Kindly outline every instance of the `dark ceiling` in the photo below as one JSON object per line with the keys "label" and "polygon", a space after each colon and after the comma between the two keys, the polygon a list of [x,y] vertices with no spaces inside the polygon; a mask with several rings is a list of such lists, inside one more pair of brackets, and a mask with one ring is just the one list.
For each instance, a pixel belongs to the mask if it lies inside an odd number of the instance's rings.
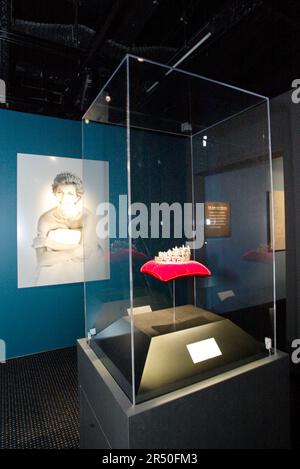
{"label": "dark ceiling", "polygon": [[15,110],[79,119],[126,53],[131,53],[160,62],[173,65],[207,33],[211,33],[211,38],[182,64],[182,68],[271,97],[278,95],[290,89],[293,80],[300,77],[300,1],[248,0],[84,0],[0,0],[0,78],[5,79],[7,85],[8,107]]}

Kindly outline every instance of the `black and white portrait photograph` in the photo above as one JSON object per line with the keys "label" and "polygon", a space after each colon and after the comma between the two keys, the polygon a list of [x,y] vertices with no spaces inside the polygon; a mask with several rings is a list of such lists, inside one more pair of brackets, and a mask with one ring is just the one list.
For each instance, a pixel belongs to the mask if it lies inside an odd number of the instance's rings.
{"label": "black and white portrait photograph", "polygon": [[39,286],[82,282],[86,280],[104,280],[109,278],[109,265],[108,244],[107,240],[99,239],[96,234],[97,219],[95,214],[97,205],[108,200],[108,163],[99,161],[85,161],[84,166],[88,175],[86,188],[83,181],[82,159],[18,154],[18,288],[25,288]]}

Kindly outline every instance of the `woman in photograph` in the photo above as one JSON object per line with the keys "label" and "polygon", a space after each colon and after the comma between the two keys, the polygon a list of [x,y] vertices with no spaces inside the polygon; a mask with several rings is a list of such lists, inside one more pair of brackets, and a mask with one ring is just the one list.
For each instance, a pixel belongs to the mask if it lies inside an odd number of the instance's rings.
{"label": "woman in photograph", "polygon": [[[39,217],[37,232],[37,237],[34,239],[33,246],[36,251],[38,266],[38,274],[37,283],[55,281],[60,282],[73,280],[78,282],[83,280],[83,261],[88,258],[101,249],[96,237],[95,224],[91,213],[83,209],[82,198],[84,193],[82,181],[78,176],[69,172],[57,174],[52,185],[52,190],[56,200],[56,206],[43,214]],[[83,244],[83,229],[84,227],[85,244]],[[75,264],[79,264],[78,268]]]}

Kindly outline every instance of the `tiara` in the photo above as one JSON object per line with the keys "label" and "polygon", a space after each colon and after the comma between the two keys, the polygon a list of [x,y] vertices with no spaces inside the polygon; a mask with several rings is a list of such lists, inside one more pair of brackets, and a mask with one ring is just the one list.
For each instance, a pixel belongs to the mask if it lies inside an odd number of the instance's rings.
{"label": "tiara", "polygon": [[183,263],[190,262],[191,258],[191,251],[190,247],[183,246],[181,247],[175,247],[174,249],[166,251],[167,252],[159,252],[158,256],[155,257],[155,261],[158,263],[171,263],[178,264]]}

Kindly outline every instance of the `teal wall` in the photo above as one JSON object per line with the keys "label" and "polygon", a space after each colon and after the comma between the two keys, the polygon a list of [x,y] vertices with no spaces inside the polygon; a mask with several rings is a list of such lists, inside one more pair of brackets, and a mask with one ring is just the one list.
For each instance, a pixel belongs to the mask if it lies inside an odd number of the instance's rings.
{"label": "teal wall", "polygon": [[0,201],[1,225],[0,258],[0,285],[1,291],[0,314],[0,339],[6,341],[8,358],[27,355],[53,349],[67,347],[75,344],[76,340],[84,335],[84,300],[82,284],[61,285],[23,289],[18,289],[17,280],[17,153],[23,153],[77,158],[81,158],[81,123],[73,121],[0,110]]}

